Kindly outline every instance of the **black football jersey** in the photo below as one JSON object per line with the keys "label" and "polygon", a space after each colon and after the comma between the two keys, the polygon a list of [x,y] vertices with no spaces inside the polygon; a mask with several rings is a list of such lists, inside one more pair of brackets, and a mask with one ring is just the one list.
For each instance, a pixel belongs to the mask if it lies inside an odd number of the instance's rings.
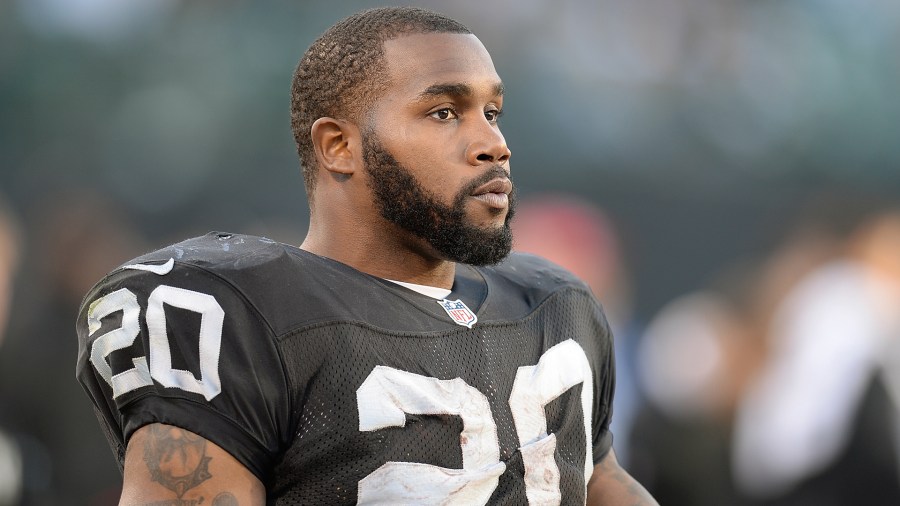
{"label": "black football jersey", "polygon": [[587,478],[612,445],[609,427],[614,386],[612,335],[602,310],[588,288],[569,273],[537,257],[516,253],[492,268],[457,265],[452,293],[441,301],[305,251],[260,237],[212,233],[139,257],[109,274],[87,294],[76,323],[79,342],[77,377],[89,395],[121,467],[130,434],[145,424],[160,422],[191,430],[227,450],[266,485],[269,504],[584,504]]}

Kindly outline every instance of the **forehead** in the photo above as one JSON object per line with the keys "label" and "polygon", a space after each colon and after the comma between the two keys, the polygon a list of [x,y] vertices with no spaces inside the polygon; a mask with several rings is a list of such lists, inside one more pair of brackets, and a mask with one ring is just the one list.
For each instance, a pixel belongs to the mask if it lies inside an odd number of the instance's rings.
{"label": "forehead", "polygon": [[437,83],[466,83],[476,89],[483,88],[493,90],[500,81],[488,52],[475,35],[469,34],[439,33],[405,35],[384,42],[385,61],[391,85],[388,91],[403,94],[417,94],[427,87]]}

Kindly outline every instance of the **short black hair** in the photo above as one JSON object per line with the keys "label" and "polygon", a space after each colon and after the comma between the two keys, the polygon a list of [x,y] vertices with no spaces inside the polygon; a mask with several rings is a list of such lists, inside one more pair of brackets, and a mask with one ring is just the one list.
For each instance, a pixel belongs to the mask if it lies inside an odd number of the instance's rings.
{"label": "short black hair", "polygon": [[384,63],[384,42],[405,35],[423,33],[472,33],[468,28],[447,16],[424,9],[411,7],[389,7],[364,10],[339,21],[318,38],[303,55],[294,73],[291,89],[291,126],[303,170],[307,194],[311,197],[315,185],[316,163],[310,132],[313,122],[322,117],[331,117],[359,122],[362,113],[389,84]]}

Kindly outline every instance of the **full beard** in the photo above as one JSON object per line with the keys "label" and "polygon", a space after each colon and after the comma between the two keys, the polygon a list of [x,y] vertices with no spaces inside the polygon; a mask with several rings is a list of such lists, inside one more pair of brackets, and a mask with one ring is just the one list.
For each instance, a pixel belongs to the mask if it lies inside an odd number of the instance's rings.
{"label": "full beard", "polygon": [[421,186],[414,176],[387,151],[372,132],[363,137],[364,158],[376,204],[384,218],[426,242],[446,260],[473,265],[491,265],[500,262],[509,254],[512,244],[512,233],[509,224],[514,214],[515,202],[515,192],[509,195],[508,211],[503,225],[499,227],[482,227],[467,222],[465,208],[467,200],[476,188],[498,177],[509,177],[507,172],[500,166],[495,166],[462,188],[449,206],[439,201],[435,195]]}

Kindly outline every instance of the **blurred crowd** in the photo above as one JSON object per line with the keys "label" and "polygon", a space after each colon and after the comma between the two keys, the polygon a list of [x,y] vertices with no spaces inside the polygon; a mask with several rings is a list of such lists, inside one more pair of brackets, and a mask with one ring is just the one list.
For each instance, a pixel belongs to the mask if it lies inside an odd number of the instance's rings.
{"label": "blurred crowd", "polygon": [[710,283],[674,298],[646,322],[635,321],[629,310],[628,258],[610,218],[597,207],[570,196],[545,196],[525,202],[516,222],[516,248],[550,257],[587,281],[605,307],[616,335],[618,384],[614,418],[615,448],[626,468],[648,487],[661,504],[693,506],[793,506],[900,505],[900,203],[847,193],[811,197],[803,212],[787,220],[776,246],[758,258],[737,258],[721,272],[711,274]]}
{"label": "blurred crowd", "polygon": [[77,341],[72,331],[78,306],[87,290],[112,268],[144,251],[145,247],[139,228],[129,221],[122,209],[98,194],[74,191],[65,194],[49,195],[24,211],[33,219],[24,227],[20,218],[7,206],[0,205],[0,505],[54,505],[69,504],[100,505],[117,503],[120,478],[115,461],[83,392],[74,377],[73,365],[77,351]]}

